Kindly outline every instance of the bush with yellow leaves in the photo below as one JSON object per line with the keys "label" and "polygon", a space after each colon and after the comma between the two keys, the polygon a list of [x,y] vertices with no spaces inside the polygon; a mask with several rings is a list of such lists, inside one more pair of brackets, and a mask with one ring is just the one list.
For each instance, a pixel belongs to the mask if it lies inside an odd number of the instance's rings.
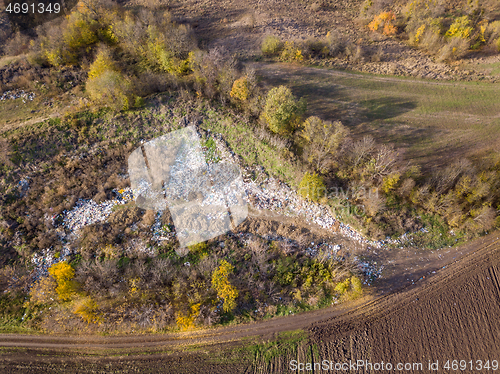
{"label": "bush with yellow leaves", "polygon": [[471,25],[471,22],[468,16],[464,15],[466,16],[458,17],[451,25],[447,32],[445,33],[445,37],[452,38],[457,38],[466,39],[470,38],[471,34],[474,29]]}
{"label": "bush with yellow leaves", "polygon": [[182,330],[187,330],[195,327],[195,320],[198,315],[200,311],[200,309],[201,303],[198,303],[191,305],[189,313],[185,314],[178,312],[176,318],[176,323],[178,327]]}
{"label": "bush with yellow leaves", "polygon": [[286,41],[279,57],[280,62],[281,61],[288,62],[293,62],[297,61],[299,62],[303,60],[303,55],[301,49],[297,47],[295,43],[291,41]]}
{"label": "bush with yellow leaves", "polygon": [[216,291],[219,298],[223,299],[223,310],[226,312],[230,312],[236,308],[236,300],[238,296],[238,291],[229,281],[229,275],[234,271],[234,266],[229,263],[225,260],[222,260],[219,267],[212,272],[212,288]]}
{"label": "bush with yellow leaves", "polygon": [[80,316],[83,320],[89,324],[94,323],[101,323],[102,319],[97,312],[98,306],[96,302],[90,297],[84,297],[75,301],[73,311],[76,315]]}
{"label": "bush with yellow leaves", "polygon": [[305,198],[313,201],[317,201],[324,196],[326,192],[326,188],[322,178],[315,173],[311,174],[308,172],[306,172],[299,185],[299,194]]}
{"label": "bush with yellow leaves", "polygon": [[246,76],[244,76],[234,81],[230,94],[231,97],[241,102],[245,102],[247,101],[249,97],[249,93],[248,80]]}
{"label": "bush with yellow leaves", "polygon": [[55,290],[60,300],[64,301],[68,301],[72,299],[77,293],[78,285],[73,279],[75,275],[75,272],[72,266],[66,261],[62,261],[52,265],[48,270],[49,273],[56,282],[57,284]]}
{"label": "bush with yellow leaves", "polygon": [[132,91],[132,86],[129,80],[119,71],[114,62],[108,49],[102,48],[98,53],[96,58],[90,67],[86,84],[86,90],[91,100],[103,106],[110,107],[115,110],[126,110],[132,107],[135,103],[135,97]]}
{"label": "bush with yellow leaves", "polygon": [[382,190],[387,194],[391,191],[393,191],[397,186],[399,182],[401,177],[400,173],[393,173],[383,178],[382,186]]}
{"label": "bush with yellow leaves", "polygon": [[362,282],[358,277],[353,275],[349,278],[346,278],[344,281],[340,282],[335,286],[334,291],[338,293],[341,298],[348,299],[354,299],[361,296],[363,293]]}

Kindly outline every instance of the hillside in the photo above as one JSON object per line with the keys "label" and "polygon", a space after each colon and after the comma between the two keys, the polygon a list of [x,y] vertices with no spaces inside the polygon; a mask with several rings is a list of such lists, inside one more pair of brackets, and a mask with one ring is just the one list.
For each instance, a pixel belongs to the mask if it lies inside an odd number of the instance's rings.
{"label": "hillside", "polygon": [[[63,344],[74,344],[78,356],[69,366],[80,369],[95,354],[119,372],[126,369],[107,352],[105,334],[119,354],[147,354],[138,367],[153,363],[153,372],[165,356],[172,366],[187,361],[186,372],[202,364],[220,373],[229,368],[249,372],[286,372],[287,360],[296,357],[341,360],[363,357],[370,360],[439,359],[447,352],[488,355],[496,353],[494,331],[488,329],[497,314],[497,237],[500,226],[500,176],[498,82],[500,75],[500,9],[496,1],[373,0],[359,1],[132,1],[84,0],[52,19],[36,19],[37,27],[26,30],[4,7],[0,22],[0,331],[7,351],[2,366],[14,371],[25,363],[30,370],[49,370],[58,351],[64,354],[60,362],[68,363]],[[30,358],[48,348],[48,359],[25,361],[16,353],[28,348]],[[95,352],[87,355],[80,336],[85,335]],[[42,334],[30,348],[26,336],[15,334]],[[223,348],[212,361],[200,350],[215,351]],[[144,333],[144,347],[124,352],[142,339]],[[418,339],[398,329],[407,325]],[[409,341],[418,345],[418,351],[408,352]],[[489,343],[476,344],[485,335]]]}

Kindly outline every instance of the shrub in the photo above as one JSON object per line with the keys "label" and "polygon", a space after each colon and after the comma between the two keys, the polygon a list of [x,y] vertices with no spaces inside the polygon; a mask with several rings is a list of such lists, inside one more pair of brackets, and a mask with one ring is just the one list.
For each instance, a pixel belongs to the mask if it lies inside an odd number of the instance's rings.
{"label": "shrub", "polygon": [[445,37],[452,38],[456,38],[467,39],[470,37],[473,30],[470,20],[468,16],[463,16],[458,18],[453,22],[448,30],[445,34]]}
{"label": "shrub", "polygon": [[53,277],[48,276],[40,279],[36,282],[30,291],[30,302],[37,304],[48,304],[54,302],[57,298],[57,294],[55,290],[57,286],[57,282],[55,281]]}
{"label": "shrub", "polygon": [[86,89],[89,96],[93,101],[100,104],[111,108],[115,110],[126,110],[135,104],[135,98],[132,92],[132,86],[128,79],[116,69],[115,65],[108,50],[102,49],[98,54],[95,60],[90,67],[89,74],[89,78],[86,83]]}
{"label": "shrub", "polygon": [[422,35],[424,34],[426,27],[426,25],[424,24],[417,29],[415,33],[411,39],[413,44],[419,44],[421,40]]}
{"label": "shrub", "polygon": [[80,3],[80,6],[68,16],[59,27],[48,27],[42,28],[41,35],[45,35],[41,38],[40,52],[50,64],[56,66],[67,64],[77,64],[81,63],[84,57],[89,57],[100,41],[109,44],[116,44],[118,40],[111,25],[112,19],[115,15],[106,9],[102,3],[86,4]]}
{"label": "shrub", "polygon": [[369,24],[368,27],[371,31],[377,31],[382,28],[382,34],[389,36],[395,35],[397,30],[393,23],[396,19],[395,14],[390,11],[388,12],[383,12],[376,16],[374,18]]}
{"label": "shrub", "polygon": [[435,17],[440,15],[444,13],[444,9],[438,1],[434,0],[410,0],[406,5],[403,13],[407,19],[417,19],[422,20],[431,17]]}
{"label": "shrub", "polygon": [[284,45],[283,49],[281,52],[279,59],[286,62],[302,61],[303,59],[302,51],[296,46],[294,42],[291,42],[287,41]]}
{"label": "shrub", "polygon": [[68,19],[68,23],[65,29],[64,29],[62,37],[67,48],[76,52],[82,50],[84,50],[98,42],[97,31],[99,25],[97,21],[84,16],[84,15],[77,11],[76,12],[72,12]]}
{"label": "shrub", "polygon": [[354,298],[361,296],[362,292],[363,294],[362,284],[361,280],[357,277],[356,276],[352,276],[350,280],[351,280],[351,290],[352,292],[351,297]]}
{"label": "shrub", "polygon": [[500,21],[495,21],[487,25],[485,33],[485,39],[487,36],[488,40],[488,43],[496,44],[499,48],[499,52],[500,50]]}
{"label": "shrub", "polygon": [[325,46],[323,50],[323,54],[329,56],[334,57],[345,51],[346,46],[346,42],[342,35],[337,32],[328,32],[326,35],[324,40]]}
{"label": "shrub", "polygon": [[[172,45],[171,34],[175,30],[182,34],[179,29],[174,29],[169,33],[162,30],[160,32],[160,27],[149,25],[147,29],[147,40],[145,44],[146,48],[145,55],[147,63],[150,68],[173,74],[180,75],[186,74],[189,70],[189,63],[187,59],[183,59],[179,57],[186,53],[185,46],[176,50],[176,44]],[[186,38],[188,38],[189,32],[184,26],[182,30],[185,30]]]}
{"label": "shrub", "polygon": [[496,210],[488,206],[483,206],[482,208],[478,209],[478,213],[474,218],[474,219],[477,224],[479,229],[485,231],[489,230],[495,226],[495,219],[497,214]]}
{"label": "shrub", "polygon": [[176,322],[178,327],[182,330],[187,330],[194,327],[194,322],[200,311],[200,309],[201,303],[198,303],[191,305],[189,313],[187,315],[182,313],[181,312],[177,313]]}
{"label": "shrub", "polygon": [[86,297],[76,301],[74,307],[73,312],[77,315],[81,317],[84,321],[90,324],[91,323],[101,322],[101,319],[96,312],[98,306],[96,302],[90,297]]}
{"label": "shrub", "polygon": [[394,173],[383,178],[382,189],[386,194],[395,189],[397,186],[400,179],[400,174],[398,173]]}
{"label": "shrub", "polygon": [[350,284],[350,280],[348,277],[347,279],[341,282],[337,283],[337,284],[334,289],[334,291],[338,293],[342,296],[347,292]]}
{"label": "shrub", "polygon": [[222,260],[220,266],[213,272],[212,277],[212,285],[213,289],[217,292],[218,297],[224,299],[223,309],[225,312],[229,312],[235,309],[236,305],[236,299],[238,296],[238,291],[229,281],[229,275],[234,271],[234,267],[225,260]]}
{"label": "shrub", "polygon": [[264,39],[261,45],[261,50],[264,55],[269,56],[274,56],[279,54],[283,47],[283,44],[279,38],[275,36],[267,35]]}
{"label": "shrub", "polygon": [[361,16],[363,17],[367,17],[369,13],[370,9],[373,5],[373,0],[364,0],[364,1],[361,6]]}
{"label": "shrub", "polygon": [[353,299],[361,296],[363,292],[361,280],[357,277],[353,275],[349,278],[348,278],[341,282],[337,283],[334,289],[340,296],[344,298]]}
{"label": "shrub", "polygon": [[308,161],[313,164],[318,171],[325,172],[331,168],[335,154],[348,134],[348,130],[344,127],[340,121],[332,122],[323,121],[317,117],[313,116],[306,119],[302,126],[300,137],[306,142],[305,149],[305,155]]}
{"label": "shrub", "polygon": [[113,60],[111,57],[111,52],[106,49],[101,49],[98,53],[94,61],[90,67],[88,75],[88,79],[93,79],[98,78],[107,71],[110,70],[116,71],[117,69]]}
{"label": "shrub", "polygon": [[195,79],[195,88],[201,96],[202,92],[209,98],[215,98],[218,94],[222,102],[232,97],[230,95],[234,82],[240,74],[237,69],[237,63],[234,57],[228,56],[226,50],[219,48],[214,48],[207,52],[197,51],[190,53],[189,60],[190,68],[194,71]]}
{"label": "shrub", "polygon": [[305,102],[301,100],[297,101],[289,88],[285,86],[280,86],[272,89],[268,92],[263,112],[263,117],[267,123],[271,131],[283,135],[290,135],[296,128],[302,115],[305,110]]}
{"label": "shrub", "polygon": [[309,174],[309,172],[306,172],[299,185],[299,194],[305,198],[313,201],[317,201],[324,196],[326,192],[326,188],[322,178],[316,174]]}
{"label": "shrub", "polygon": [[367,194],[361,199],[364,207],[364,211],[368,216],[373,217],[377,215],[380,212],[385,209],[385,199],[378,193],[378,189],[374,189],[374,191],[370,190],[368,194]]}
{"label": "shrub", "polygon": [[455,37],[450,40],[450,42],[441,48],[437,57],[437,60],[441,62],[444,61],[450,61],[459,59],[463,57],[467,52],[469,50],[470,44],[468,40],[459,37]]}
{"label": "shrub", "polygon": [[6,43],[4,47],[4,51],[5,55],[10,56],[16,56],[28,52],[30,44],[29,38],[25,35],[17,31]]}
{"label": "shrub", "polygon": [[248,100],[249,94],[248,80],[246,76],[238,79],[234,81],[230,94],[231,97],[240,101],[245,102]]}
{"label": "shrub", "polygon": [[77,284],[73,280],[75,272],[72,266],[65,261],[54,264],[48,270],[49,273],[57,283],[57,287],[55,289],[58,295],[60,300],[64,301],[68,301],[75,295],[77,288]]}

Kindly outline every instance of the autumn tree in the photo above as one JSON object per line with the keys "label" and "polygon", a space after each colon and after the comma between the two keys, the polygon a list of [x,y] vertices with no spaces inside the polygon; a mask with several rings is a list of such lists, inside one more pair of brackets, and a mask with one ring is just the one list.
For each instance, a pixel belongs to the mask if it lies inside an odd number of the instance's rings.
{"label": "autumn tree", "polygon": [[322,178],[316,174],[311,174],[307,171],[299,185],[299,194],[308,199],[313,201],[317,201],[324,196],[326,192],[326,188]]}
{"label": "autumn tree", "polygon": [[120,72],[112,58],[110,50],[105,48],[101,48],[90,68],[88,75],[88,79],[86,83],[86,90],[92,100],[102,105],[110,107],[116,110],[126,110],[133,106],[133,96],[130,83],[124,75]]}
{"label": "autumn tree", "polygon": [[49,273],[57,283],[55,290],[60,300],[67,301],[71,299],[76,293],[77,287],[77,283],[73,279],[75,275],[75,272],[72,266],[65,261],[63,261],[52,265],[48,270]]}
{"label": "autumn tree", "polygon": [[306,108],[305,101],[296,99],[291,90],[285,86],[280,86],[272,89],[268,92],[263,113],[263,117],[272,132],[282,135],[290,135],[298,126],[300,119]]}

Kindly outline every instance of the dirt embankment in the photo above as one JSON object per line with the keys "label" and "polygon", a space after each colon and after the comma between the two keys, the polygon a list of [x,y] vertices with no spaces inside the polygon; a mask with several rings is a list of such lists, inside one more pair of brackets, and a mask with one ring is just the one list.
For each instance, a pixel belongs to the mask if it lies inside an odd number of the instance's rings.
{"label": "dirt embankment", "polygon": [[[202,47],[207,48],[219,47],[244,59],[252,59],[261,57],[260,46],[265,35],[276,35],[284,41],[302,41],[312,38],[322,38],[329,32],[339,33],[347,41],[361,47],[361,57],[355,60],[344,58],[313,61],[311,62],[330,67],[379,74],[405,76],[442,80],[477,80],[498,81],[498,75],[491,76],[492,69],[484,71],[483,67],[497,64],[500,58],[498,55],[488,55],[472,54],[462,61],[451,64],[436,62],[433,58],[398,40],[369,30],[360,19],[361,0],[349,1],[345,0],[327,1],[274,0],[270,1],[252,0],[247,1],[233,0],[218,1],[208,0],[172,0],[167,4],[174,18],[180,22],[189,24],[193,27]],[[132,0],[130,4],[146,5],[153,0]]]}

